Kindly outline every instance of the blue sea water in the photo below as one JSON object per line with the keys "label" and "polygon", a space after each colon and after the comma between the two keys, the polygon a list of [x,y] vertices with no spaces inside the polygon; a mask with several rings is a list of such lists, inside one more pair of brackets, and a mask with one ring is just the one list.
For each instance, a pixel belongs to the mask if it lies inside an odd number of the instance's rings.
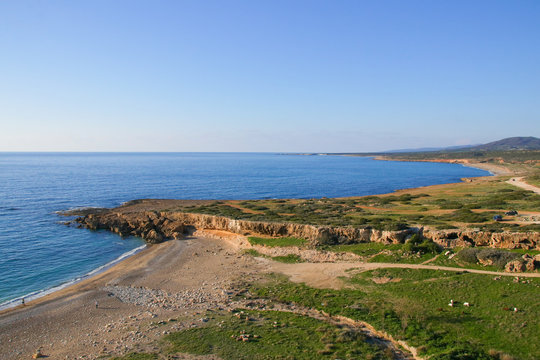
{"label": "blue sea water", "polygon": [[260,153],[0,153],[0,303],[7,307],[10,301],[24,296],[31,297],[79,278],[133,250],[145,245],[139,238],[123,238],[107,232],[95,232],[66,226],[60,223],[66,220],[55,212],[78,207],[113,207],[129,200],[141,198],[227,199],[302,198],[338,197],[386,193],[399,189],[445,183],[457,182],[463,177],[486,176],[488,172],[455,164],[379,161],[370,158],[335,156],[294,156]]}

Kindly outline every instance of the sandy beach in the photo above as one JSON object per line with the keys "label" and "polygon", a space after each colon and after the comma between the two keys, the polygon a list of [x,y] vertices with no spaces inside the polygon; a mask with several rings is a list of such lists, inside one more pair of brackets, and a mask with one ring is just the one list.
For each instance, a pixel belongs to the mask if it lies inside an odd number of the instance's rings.
{"label": "sandy beach", "polygon": [[[173,240],[157,245],[153,245],[98,275],[75,285],[15,308],[3,311],[0,315],[0,359],[29,359],[38,349],[51,359],[94,359],[102,355],[119,354],[140,350],[152,350],[152,343],[168,331],[182,329],[197,320],[197,316],[210,308],[214,309],[227,305],[234,279],[245,278],[257,271],[259,266],[257,260],[251,257],[237,254],[231,244],[222,241],[205,238]],[[169,326],[160,326],[159,322],[180,317],[185,317]]]}

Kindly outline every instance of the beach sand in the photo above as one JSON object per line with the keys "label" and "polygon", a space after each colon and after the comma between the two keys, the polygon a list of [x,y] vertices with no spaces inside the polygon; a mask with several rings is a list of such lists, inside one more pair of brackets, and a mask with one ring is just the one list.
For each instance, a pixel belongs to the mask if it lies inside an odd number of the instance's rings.
{"label": "beach sand", "polygon": [[[194,238],[185,240],[173,240],[157,245],[153,245],[102,273],[80,283],[13,309],[6,310],[0,313],[0,360],[29,359],[38,349],[50,359],[95,359],[102,355],[121,354],[133,351],[152,351],[156,340],[162,337],[164,332],[190,327],[194,321],[198,321],[206,309],[214,309],[227,305],[234,279],[246,279],[260,270],[261,263],[252,257],[236,253],[234,247],[225,241],[205,238]],[[166,321],[168,325],[159,325],[159,321]],[[179,321],[167,321],[180,317]]]}

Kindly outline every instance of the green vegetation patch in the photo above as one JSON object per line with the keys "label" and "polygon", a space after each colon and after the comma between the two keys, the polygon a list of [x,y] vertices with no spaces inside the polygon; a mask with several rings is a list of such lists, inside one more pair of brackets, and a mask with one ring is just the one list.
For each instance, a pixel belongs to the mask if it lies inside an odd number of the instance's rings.
{"label": "green vegetation patch", "polygon": [[507,263],[520,258],[522,256],[518,253],[498,249],[488,248],[465,248],[457,253],[456,257],[460,260],[470,264],[477,264],[479,263],[488,265],[492,265],[498,269],[503,269]]}
{"label": "green vegetation patch", "polygon": [[430,259],[437,255],[442,249],[430,239],[423,238],[415,234],[403,244],[386,244],[373,242],[354,244],[325,246],[320,248],[325,250],[337,252],[350,252],[363,257],[369,262],[376,262],[409,263],[421,263]]}
{"label": "green vegetation patch", "polygon": [[253,311],[243,310],[232,313],[210,313],[208,324],[203,327],[190,329],[174,333],[165,337],[165,341],[169,344],[169,353],[215,354],[224,359],[336,359],[385,359],[392,358],[379,345],[367,342],[365,337],[361,332],[329,324],[323,321],[300,315],[285,312],[271,311]]}
{"label": "green vegetation patch", "polygon": [[403,247],[403,251],[424,254],[436,254],[441,251],[441,247],[435,243],[432,239],[424,238],[417,234],[412,235],[405,243]]}
{"label": "green vegetation patch", "polygon": [[278,256],[272,257],[272,259],[279,262],[288,263],[297,263],[304,262],[302,258],[298,255],[294,254],[291,254],[283,256]]}
{"label": "green vegetation patch", "polygon": [[[378,330],[383,330],[417,348],[422,356],[429,356],[430,360],[451,359],[509,359],[513,357],[528,360],[540,358],[540,339],[537,335],[540,331],[540,304],[538,297],[540,290],[540,279],[528,279],[515,282],[513,277],[497,277],[461,272],[409,269],[380,269],[361,273],[353,277],[349,282],[357,288],[339,290],[315,289],[302,284],[294,284],[279,276],[274,276],[271,281],[254,284],[250,290],[253,297],[260,297],[283,303],[293,303],[321,310],[332,315],[340,315],[370,323]],[[451,299],[454,306],[448,306]],[[465,301],[471,306],[464,306]]]}
{"label": "green vegetation patch", "polygon": [[498,163],[501,159],[508,163],[523,163],[524,161],[535,160],[540,160],[540,150],[484,150],[472,150],[470,151],[437,151],[423,152],[401,153],[383,154],[386,156],[393,159],[408,160],[421,160],[458,159],[473,159],[479,162],[493,162]]}
{"label": "green vegetation patch", "polygon": [[248,241],[249,241],[251,245],[262,245],[270,247],[288,247],[295,246],[300,247],[305,245],[307,241],[304,239],[292,237],[269,238],[255,237],[248,237]]}
{"label": "green vegetation patch", "polygon": [[[399,194],[382,195],[353,198],[321,199],[257,200],[217,202],[182,209],[184,211],[229,217],[233,219],[240,219],[256,221],[296,223],[329,226],[348,226],[358,228],[367,228],[396,231],[415,226],[431,226],[438,229],[449,229],[466,226],[488,231],[540,231],[540,224],[518,222],[520,216],[505,216],[505,212],[510,210],[525,211],[536,211],[540,206],[540,195],[516,187],[505,182],[508,178],[498,177],[487,180],[445,185],[434,188],[426,188],[423,193],[408,192]],[[505,219],[501,222],[494,221],[493,215],[503,215]]]}
{"label": "green vegetation patch", "polygon": [[294,254],[290,254],[283,256],[277,256],[273,257],[266,255],[262,254],[259,252],[253,249],[248,249],[244,251],[244,253],[252,256],[267,258],[276,261],[284,263],[300,263],[305,261],[298,255]]}
{"label": "green vegetation patch", "polygon": [[375,242],[369,242],[365,243],[349,244],[342,245],[324,246],[319,249],[337,252],[348,252],[353,253],[357,255],[366,257],[375,255],[379,254],[382,250],[396,251],[402,248],[402,244],[387,244]]}
{"label": "green vegetation patch", "polygon": [[526,182],[530,184],[535,186],[540,187],[540,170],[537,165],[537,169],[534,171],[524,179]]}

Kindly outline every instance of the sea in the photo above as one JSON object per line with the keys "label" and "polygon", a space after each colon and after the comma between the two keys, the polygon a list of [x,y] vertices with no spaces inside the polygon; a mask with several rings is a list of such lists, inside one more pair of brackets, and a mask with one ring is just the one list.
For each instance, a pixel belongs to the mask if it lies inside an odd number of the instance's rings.
{"label": "sea", "polygon": [[344,197],[387,193],[398,189],[457,182],[462,178],[490,175],[486,171],[455,164],[412,162],[378,161],[368,157],[275,154],[271,153],[0,153],[0,309],[20,304],[20,299],[31,300],[79,281],[100,271],[145,247],[141,238],[123,238],[105,231],[91,231],[63,225],[68,219],[57,213],[68,209],[91,207],[114,207],[130,200],[143,198],[178,199],[252,199]]}

